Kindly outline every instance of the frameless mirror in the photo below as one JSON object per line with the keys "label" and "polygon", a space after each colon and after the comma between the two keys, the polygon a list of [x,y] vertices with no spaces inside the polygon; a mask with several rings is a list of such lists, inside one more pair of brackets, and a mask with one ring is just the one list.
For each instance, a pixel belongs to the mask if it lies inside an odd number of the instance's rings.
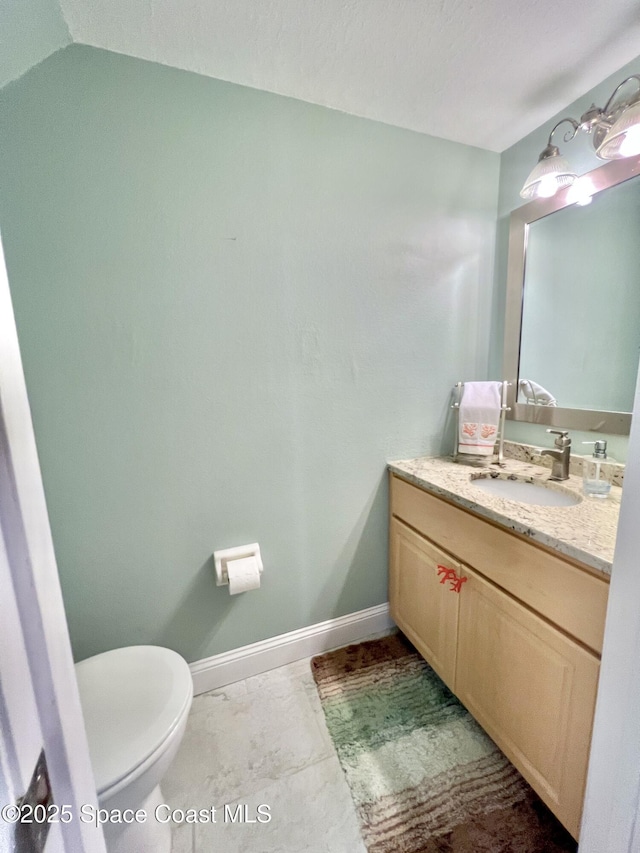
{"label": "frameless mirror", "polygon": [[[607,433],[628,434],[640,352],[640,155],[622,160],[611,161],[579,179],[583,192],[580,197],[571,186],[549,199],[538,199],[515,210],[511,215],[505,328],[504,371],[509,382],[508,417],[517,420]],[[537,406],[518,389],[520,380],[532,380],[543,393],[536,396]],[[556,405],[547,405],[549,397]]]}

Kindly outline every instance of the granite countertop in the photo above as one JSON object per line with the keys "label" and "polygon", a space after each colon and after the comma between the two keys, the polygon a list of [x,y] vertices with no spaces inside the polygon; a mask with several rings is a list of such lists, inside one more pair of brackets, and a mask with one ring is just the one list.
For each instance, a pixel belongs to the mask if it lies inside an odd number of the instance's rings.
{"label": "granite countertop", "polygon": [[507,479],[512,475],[536,481],[546,481],[550,473],[549,468],[513,459],[506,459],[504,469],[494,465],[484,468],[453,462],[451,457],[422,457],[415,459],[389,462],[388,468],[403,479],[511,530],[553,549],[607,575],[611,574],[622,488],[613,485],[608,499],[585,498],[582,493],[582,478],[572,474],[567,481],[549,486],[573,492],[582,499],[578,504],[566,507],[530,505],[486,493],[472,484],[471,478],[492,473]]}

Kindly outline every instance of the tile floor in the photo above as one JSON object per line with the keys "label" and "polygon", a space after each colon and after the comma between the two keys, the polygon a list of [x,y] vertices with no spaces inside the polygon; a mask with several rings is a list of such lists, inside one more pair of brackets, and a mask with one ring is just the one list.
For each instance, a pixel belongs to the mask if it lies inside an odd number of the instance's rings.
{"label": "tile floor", "polygon": [[[350,794],[329,735],[310,669],[309,658],[199,696],[194,699],[184,740],[162,786],[165,801],[173,809],[209,810],[215,806],[215,823],[174,824],[172,853],[366,853]],[[260,817],[271,816],[270,822],[258,822],[258,805],[268,806]],[[247,822],[238,819],[245,814],[245,803]]]}

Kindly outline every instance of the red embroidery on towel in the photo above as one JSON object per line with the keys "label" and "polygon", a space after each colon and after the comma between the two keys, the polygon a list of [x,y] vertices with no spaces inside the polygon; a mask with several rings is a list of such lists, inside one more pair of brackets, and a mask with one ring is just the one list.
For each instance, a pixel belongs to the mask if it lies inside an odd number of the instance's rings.
{"label": "red embroidery on towel", "polygon": [[463,434],[474,438],[477,432],[478,424],[474,423],[464,422],[462,430]]}
{"label": "red embroidery on towel", "polygon": [[481,437],[484,439],[488,439],[496,433],[497,429],[495,425],[487,424],[483,424],[481,430]]}

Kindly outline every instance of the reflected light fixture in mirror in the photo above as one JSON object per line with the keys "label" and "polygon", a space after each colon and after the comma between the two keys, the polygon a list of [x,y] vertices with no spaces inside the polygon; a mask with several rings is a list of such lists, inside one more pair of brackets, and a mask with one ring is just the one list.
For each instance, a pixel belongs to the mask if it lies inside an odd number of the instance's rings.
{"label": "reflected light fixture in mirror", "polygon": [[[640,185],[640,153],[634,156],[607,161],[552,197],[535,199],[513,210],[510,217],[503,370],[503,375],[511,384],[508,389],[508,419],[561,428],[624,435],[629,435],[633,394],[635,389],[640,341],[640,291],[637,287],[639,199]],[[519,381],[528,376],[552,391],[557,406],[518,402]],[[522,336],[529,328],[529,342],[541,341],[540,355],[548,351],[551,374],[544,375],[531,365]],[[630,387],[629,405],[609,396],[610,390]],[[537,263],[543,261],[541,280],[552,287],[539,292],[534,277]],[[573,392],[580,387],[588,396],[570,401],[560,383]],[[540,296],[539,314],[530,314],[531,299]],[[587,370],[579,372],[587,354],[590,362]],[[550,237],[560,254],[547,254],[554,247],[547,242]],[[626,356],[622,355],[625,340],[631,342]],[[623,327],[630,331],[629,338],[622,335]],[[593,277],[587,281],[584,277],[589,270]],[[593,366],[604,371],[598,377]]]}
{"label": "reflected light fixture in mirror", "polygon": [[[593,104],[582,116],[579,121],[569,117],[561,119],[551,130],[547,145],[540,155],[538,162],[528,177],[520,193],[521,197],[528,200],[539,198],[550,198],[558,191],[573,184],[578,177],[552,140],[555,131],[565,122],[572,126],[563,137],[565,142],[572,140],[580,130],[591,135],[597,157],[606,160],[623,159],[640,153],[640,75],[631,75],[618,85],[602,109]],[[617,101],[618,92],[633,81],[635,88],[634,92]]]}

